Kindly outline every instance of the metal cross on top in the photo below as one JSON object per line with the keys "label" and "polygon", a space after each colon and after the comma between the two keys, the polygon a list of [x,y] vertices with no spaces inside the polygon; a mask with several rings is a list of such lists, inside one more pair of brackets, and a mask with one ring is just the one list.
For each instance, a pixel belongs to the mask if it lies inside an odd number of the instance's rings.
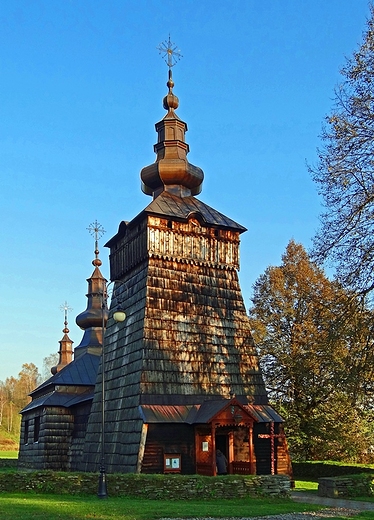
{"label": "metal cross on top", "polygon": [[169,38],[160,44],[157,48],[160,54],[168,66],[169,70],[183,57],[179,50],[175,44],[171,42],[169,33]]}
{"label": "metal cross on top", "polygon": [[101,261],[98,257],[99,253],[98,246],[98,241],[103,235],[106,232],[102,225],[95,220],[95,222],[90,224],[90,225],[87,229],[90,233],[91,235],[95,237],[95,260],[93,260],[93,265],[99,266],[101,265]]}
{"label": "metal cross on top", "polygon": [[95,220],[95,222],[90,224],[90,225],[87,229],[90,233],[91,235],[95,237],[95,242],[97,245],[98,240],[102,237],[105,232],[106,232],[102,225]]}
{"label": "metal cross on top", "polygon": [[60,310],[64,312],[64,318],[65,326],[67,325],[68,319],[67,321],[68,316],[68,312],[69,312],[73,310],[68,304],[66,300],[60,307]]}

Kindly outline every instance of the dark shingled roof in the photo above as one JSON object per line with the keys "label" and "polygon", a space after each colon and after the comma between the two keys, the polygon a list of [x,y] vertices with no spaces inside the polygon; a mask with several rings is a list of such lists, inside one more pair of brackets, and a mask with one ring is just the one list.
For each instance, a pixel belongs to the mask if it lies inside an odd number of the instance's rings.
{"label": "dark shingled roof", "polygon": [[144,212],[168,217],[186,220],[192,212],[200,214],[204,222],[209,225],[224,227],[239,231],[240,233],[246,231],[246,228],[209,206],[203,202],[192,196],[181,198],[164,191],[145,208]]}
{"label": "dark shingled roof", "polygon": [[79,403],[89,400],[93,400],[93,391],[83,393],[79,394],[67,393],[54,391],[36,399],[35,399],[24,408],[22,409],[20,413],[23,413],[39,407],[50,406],[70,407]]}
{"label": "dark shingled roof", "polygon": [[78,358],[67,365],[60,371],[36,388],[30,395],[38,394],[43,390],[47,390],[48,386],[62,385],[79,386],[94,386],[96,382],[96,378],[100,359],[100,356],[88,353],[85,353]]}

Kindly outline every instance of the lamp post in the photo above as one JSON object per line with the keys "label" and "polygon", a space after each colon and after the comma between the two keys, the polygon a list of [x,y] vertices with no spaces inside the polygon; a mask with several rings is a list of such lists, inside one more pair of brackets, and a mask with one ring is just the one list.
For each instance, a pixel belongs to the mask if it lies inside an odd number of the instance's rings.
{"label": "lamp post", "polygon": [[[105,454],[105,319],[107,307],[108,291],[109,286],[113,283],[119,283],[123,284],[124,282],[114,280],[103,286],[103,291],[101,295],[102,325],[102,349],[101,372],[102,379],[101,398],[101,458],[97,497],[103,499],[108,497],[106,477]],[[121,308],[117,308],[113,314],[113,317],[116,322],[122,322],[127,318],[125,313]]]}

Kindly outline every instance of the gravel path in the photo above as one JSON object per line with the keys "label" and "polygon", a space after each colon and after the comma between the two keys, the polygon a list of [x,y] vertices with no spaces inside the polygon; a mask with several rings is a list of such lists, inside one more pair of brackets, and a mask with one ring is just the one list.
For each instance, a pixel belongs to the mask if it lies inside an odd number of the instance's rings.
{"label": "gravel path", "polygon": [[[360,513],[360,510],[356,509],[340,508],[327,508],[318,511],[310,512],[304,512],[281,514],[265,516],[236,518],[236,517],[216,519],[212,517],[200,517],[187,519],[190,520],[316,520],[344,516],[354,516]],[[159,520],[176,520],[178,519],[167,518],[163,518]]]}

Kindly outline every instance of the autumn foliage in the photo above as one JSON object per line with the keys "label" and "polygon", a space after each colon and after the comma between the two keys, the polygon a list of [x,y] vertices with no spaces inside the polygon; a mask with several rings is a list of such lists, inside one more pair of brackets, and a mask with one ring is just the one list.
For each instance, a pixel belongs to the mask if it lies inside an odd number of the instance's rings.
{"label": "autumn foliage", "polygon": [[[29,393],[34,389],[40,381],[39,373],[37,367],[33,364],[22,364],[22,368],[17,378],[13,377],[9,377],[4,382],[0,381],[0,429],[10,434],[11,439],[19,437],[20,423],[20,417],[19,413],[22,408],[27,405],[30,400]],[[9,440],[0,444],[0,449],[10,449]]]}
{"label": "autumn foliage", "polygon": [[255,283],[250,316],[254,338],[258,348],[266,384],[271,399],[286,420],[286,429],[293,456],[301,460],[339,460],[361,462],[374,462],[374,449],[372,400],[374,385],[373,314],[355,294],[347,291],[336,281],[330,281],[319,267],[311,261],[303,246],[292,241],[288,245],[280,266],[267,268]]}

